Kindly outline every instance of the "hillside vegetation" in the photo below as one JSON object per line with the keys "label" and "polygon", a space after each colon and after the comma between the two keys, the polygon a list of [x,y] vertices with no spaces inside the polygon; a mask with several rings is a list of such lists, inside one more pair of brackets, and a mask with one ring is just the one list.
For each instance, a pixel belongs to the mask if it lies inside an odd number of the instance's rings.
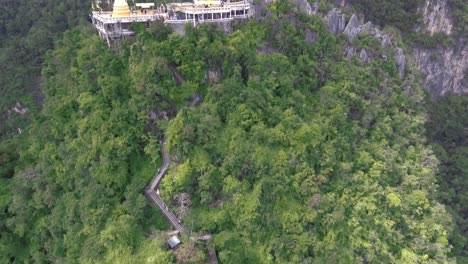
{"label": "hillside vegetation", "polygon": [[[0,6],[0,95],[0,140],[11,137],[17,127],[24,128],[29,122],[32,115],[37,112],[40,107],[43,98],[40,87],[42,81],[40,74],[45,53],[52,48],[55,40],[59,39],[64,31],[77,25],[81,21],[82,23],[87,16],[89,1],[59,0],[3,0]],[[28,109],[27,113],[22,115],[15,113],[8,114],[7,110],[12,108],[17,103]]]}
{"label": "hillside vegetation", "polygon": [[[409,66],[405,79],[400,79],[393,53],[367,35],[358,36],[351,44],[366,48],[373,59],[369,63],[342,55],[348,39],[329,34],[321,18],[295,13],[287,1],[281,0],[268,6],[271,15],[261,19],[235,23],[232,34],[226,34],[217,25],[203,24],[196,28],[187,27],[185,36],[178,35],[162,23],[154,23],[146,30],[134,25],[137,37],[122,42],[118,51],[110,50],[89,25],[83,24],[66,31],[62,37],[49,37],[44,44],[57,39],[53,48],[24,53],[39,60],[27,72],[36,74],[40,68],[44,104],[24,133],[0,144],[0,259],[10,263],[208,263],[208,255],[204,243],[191,241],[184,235],[182,245],[177,250],[166,250],[163,231],[172,229],[160,213],[146,201],[143,191],[160,165],[160,140],[165,137],[173,162],[160,187],[160,194],[172,209],[176,209],[175,197],[183,192],[191,197],[191,208],[181,220],[191,234],[211,233],[220,263],[454,263],[454,256],[466,256],[465,194],[462,190],[466,173],[466,98],[449,98],[436,107],[428,106],[416,72]],[[20,32],[17,40],[24,41],[32,34],[2,26],[0,33],[10,36]],[[201,94],[202,102],[196,106],[189,101]],[[12,38],[2,44],[2,52],[11,47]],[[10,70],[21,71],[22,59]],[[10,16],[3,20],[20,23]],[[14,79],[3,79],[9,83],[15,83]]]}
{"label": "hillside vegetation", "polygon": [[[323,23],[317,17],[284,15],[286,5],[273,8],[279,10],[277,19],[244,23],[228,36],[211,24],[188,30],[185,37],[176,35],[160,24],[140,33],[135,43],[123,44],[121,51],[115,54],[88,28],[78,28],[67,32],[54,51],[48,54],[43,72],[45,100],[42,112],[29,129],[14,178],[7,178],[12,192],[3,198],[5,224],[2,228],[1,255],[18,262],[113,263],[205,262],[206,254],[191,247],[189,242],[175,252],[164,251],[160,236],[145,238],[145,232],[169,228],[157,210],[146,205],[142,190],[149,181],[158,163],[158,139],[165,133],[172,155],[177,159],[163,183],[161,194],[168,201],[182,191],[192,196],[192,210],[182,221],[195,232],[209,231],[222,263],[346,262],[354,261],[415,263],[421,261],[439,263],[448,262],[448,234],[451,223],[443,206],[436,201],[435,167],[438,162],[424,141],[423,93],[411,76],[404,82],[398,78],[394,59],[377,59],[369,64],[343,58],[341,54],[343,40],[328,34]],[[198,108],[188,108],[187,100],[196,93],[202,93],[204,100]],[[387,54],[378,45],[373,48],[376,53]],[[177,109],[177,115],[168,121],[157,116],[173,116]],[[183,76],[183,81],[174,77],[175,72]],[[315,41],[305,37],[313,32]]]}

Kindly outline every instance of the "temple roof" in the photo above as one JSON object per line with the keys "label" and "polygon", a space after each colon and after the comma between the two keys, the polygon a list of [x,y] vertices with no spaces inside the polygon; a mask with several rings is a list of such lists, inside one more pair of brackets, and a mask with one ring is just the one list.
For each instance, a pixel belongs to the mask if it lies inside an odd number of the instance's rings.
{"label": "temple roof", "polygon": [[112,17],[126,17],[130,16],[130,10],[128,5],[126,1],[124,0],[115,0],[113,7]]}

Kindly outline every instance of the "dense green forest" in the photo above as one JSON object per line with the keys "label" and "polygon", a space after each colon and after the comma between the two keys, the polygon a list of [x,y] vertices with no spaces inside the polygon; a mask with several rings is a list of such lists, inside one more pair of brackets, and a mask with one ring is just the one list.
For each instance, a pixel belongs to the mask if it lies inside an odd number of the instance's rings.
{"label": "dense green forest", "polygon": [[[77,25],[80,21],[84,22],[87,15],[89,3],[85,1],[63,0],[4,0],[0,6],[0,91],[1,95],[0,100],[0,139],[8,138],[17,127],[23,127],[29,122],[31,117],[40,107],[43,97],[40,90],[41,79],[40,74],[44,56],[47,50],[51,49],[55,40],[61,38],[61,33],[66,30]],[[21,115],[16,113],[7,114],[7,109],[11,109],[17,103],[28,109],[27,113]]]}
{"label": "dense green forest", "polygon": [[[157,22],[145,31],[135,25],[137,36],[122,43],[119,51],[110,50],[88,24],[79,22],[86,12],[85,3],[44,1],[9,1],[0,14],[1,59],[3,99],[1,106],[9,106],[19,98],[35,112],[28,84],[41,83],[41,109],[33,115],[24,133],[0,143],[0,259],[13,263],[208,263],[208,256],[203,243],[192,243],[186,238],[176,251],[166,250],[163,231],[172,229],[157,209],[148,204],[142,192],[161,163],[159,140],[166,137],[173,162],[160,190],[161,196],[175,209],[174,196],[184,192],[191,196],[191,209],[181,222],[193,233],[211,233],[220,263],[449,263],[467,256],[466,239],[466,177],[468,170],[467,97],[448,97],[434,104],[428,102],[416,71],[410,68],[404,81],[399,78],[393,51],[362,35],[351,44],[367,49],[375,59],[369,63],[343,56],[343,48],[349,44],[344,37],[330,35],[320,17],[295,13],[286,1],[279,1],[268,7],[277,15],[235,24],[233,34],[226,34],[216,25],[204,24],[194,29],[188,26],[185,36],[175,35],[169,27]],[[195,94],[202,94],[203,102],[195,108],[189,104]],[[28,17],[23,21],[16,19],[12,9]],[[22,79],[17,76],[33,77],[40,72],[40,80]],[[3,127],[5,132],[14,127],[13,123]]]}
{"label": "dense green forest", "polygon": [[454,254],[460,256],[464,256],[463,262],[468,261],[468,248],[467,244],[468,232],[468,214],[467,210],[468,198],[468,117],[466,114],[468,110],[468,96],[448,96],[443,98],[438,102],[431,105],[429,109],[430,118],[426,125],[427,133],[432,140],[433,148],[440,162],[438,177],[440,185],[440,190],[439,199],[447,205],[456,222],[456,229],[453,233]]}

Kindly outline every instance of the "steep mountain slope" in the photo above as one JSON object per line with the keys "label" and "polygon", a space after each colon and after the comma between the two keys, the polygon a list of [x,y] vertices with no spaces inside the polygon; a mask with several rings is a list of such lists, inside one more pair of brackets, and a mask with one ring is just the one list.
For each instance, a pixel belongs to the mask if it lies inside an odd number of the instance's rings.
{"label": "steep mountain slope", "polygon": [[[210,232],[221,263],[341,263],[358,262],[381,263],[453,263],[451,248],[455,244],[456,254],[462,254],[467,239],[453,234],[454,221],[437,199],[441,197],[436,179],[438,161],[425,137],[426,107],[417,71],[399,33],[365,23],[349,11],[331,10],[330,0],[314,6],[299,0],[309,13],[329,14],[325,23],[322,17],[297,13],[291,2],[280,0],[264,7],[267,15],[256,20],[235,24],[231,35],[212,25],[201,25],[198,29],[187,28],[185,37],[172,33],[170,28],[158,23],[122,44],[119,52],[110,51],[88,25],[69,30],[45,58],[42,86],[45,97],[43,108],[27,130],[12,143],[0,148],[1,174],[0,218],[0,259],[11,262],[38,263],[207,263],[205,246],[183,239],[184,243],[175,251],[164,250],[164,231],[170,228],[160,213],[145,202],[143,190],[160,162],[158,144],[163,136],[167,137],[173,162],[159,192],[174,210],[178,205],[174,198],[181,193],[191,196],[191,210],[182,220],[186,228],[195,233]],[[451,110],[443,109],[431,114],[442,127],[429,136],[443,145],[435,153],[446,152],[456,163],[455,169],[447,168],[452,176],[442,188],[457,195],[441,198],[455,201],[456,221],[462,224],[464,195],[454,186],[464,171],[464,146],[444,148],[464,141],[456,136],[445,139],[452,123],[441,122]],[[190,107],[189,99],[200,93],[203,102],[196,108]],[[457,111],[446,120],[456,119],[458,112],[463,113],[464,101],[459,101]],[[463,131],[464,119],[457,120],[455,131]],[[332,1],[344,6],[349,1]]]}

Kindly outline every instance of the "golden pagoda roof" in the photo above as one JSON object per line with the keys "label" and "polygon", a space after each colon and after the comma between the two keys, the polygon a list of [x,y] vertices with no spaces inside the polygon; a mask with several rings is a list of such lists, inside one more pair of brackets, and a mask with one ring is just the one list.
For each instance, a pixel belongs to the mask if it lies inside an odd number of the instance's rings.
{"label": "golden pagoda roof", "polygon": [[129,17],[130,15],[130,10],[128,5],[126,1],[124,0],[115,0],[113,7],[112,17]]}

